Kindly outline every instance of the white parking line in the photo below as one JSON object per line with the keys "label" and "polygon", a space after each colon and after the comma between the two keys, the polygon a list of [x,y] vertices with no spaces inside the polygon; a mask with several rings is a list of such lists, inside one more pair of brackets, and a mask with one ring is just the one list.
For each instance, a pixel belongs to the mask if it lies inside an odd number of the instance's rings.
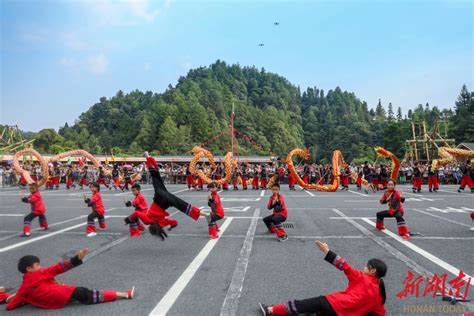
{"label": "white parking line", "polygon": [[231,282],[221,309],[220,316],[232,316],[236,315],[240,297],[242,292],[247,269],[249,261],[258,220],[260,213],[260,209],[257,208],[254,213],[253,218],[249,227],[233,274]]}
{"label": "white parking line", "polygon": [[262,190],[260,196],[260,197],[264,197],[265,193],[265,190]]}
{"label": "white parking line", "polygon": [[354,194],[357,194],[363,196],[368,197],[368,194],[365,194],[357,192],[352,190],[347,190],[350,192]]}
{"label": "white parking line", "polygon": [[[87,222],[83,222],[83,223],[75,225],[47,234],[33,238],[30,237],[30,238],[22,242],[17,243],[3,248],[0,248],[0,253],[6,252],[6,251],[20,247],[34,242],[48,238],[79,227],[83,226],[87,224]],[[82,217],[88,217],[86,216],[82,216],[70,220],[73,220],[78,219]],[[113,208],[106,211],[109,212],[114,210],[117,208]],[[60,223],[56,223],[57,226]],[[54,225],[50,225],[50,227],[52,226]],[[66,222],[65,220],[63,223]]]}
{"label": "white parking line", "polygon": [[470,227],[472,226],[467,224],[462,223],[449,219],[427,212],[417,209],[413,209],[414,211],[422,213],[433,217],[441,219],[445,221],[453,223],[462,226],[471,228]]}
{"label": "white parking line", "polygon": [[[209,240],[206,244],[177,280],[150,313],[150,315],[166,315],[167,313],[176,301],[179,296],[186,287],[207,257],[217,243],[221,238]],[[220,228],[222,234],[223,234],[232,221],[232,217],[226,220]]]}
{"label": "white parking line", "polygon": [[[387,229],[380,231],[407,247],[434,263],[456,276],[459,276],[460,270],[441,259],[410,242],[405,240],[399,236]],[[365,222],[369,224],[375,228],[375,223],[368,219],[361,219]],[[470,282],[471,276],[466,274],[464,278],[463,278],[466,282]],[[469,284],[474,287],[474,283]]]}
{"label": "white parking line", "polygon": [[19,217],[26,216],[25,214],[0,214],[0,217]]}

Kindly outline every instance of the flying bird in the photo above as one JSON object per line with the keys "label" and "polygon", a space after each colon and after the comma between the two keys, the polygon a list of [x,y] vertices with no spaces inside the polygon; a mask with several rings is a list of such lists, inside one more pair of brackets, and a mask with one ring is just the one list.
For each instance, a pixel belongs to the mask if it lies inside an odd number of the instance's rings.
{"label": "flying bird", "polygon": [[257,45],[261,47],[264,46],[264,43],[260,43],[260,44]]}
{"label": "flying bird", "polygon": [[280,22],[274,22],[274,25],[280,25]]}

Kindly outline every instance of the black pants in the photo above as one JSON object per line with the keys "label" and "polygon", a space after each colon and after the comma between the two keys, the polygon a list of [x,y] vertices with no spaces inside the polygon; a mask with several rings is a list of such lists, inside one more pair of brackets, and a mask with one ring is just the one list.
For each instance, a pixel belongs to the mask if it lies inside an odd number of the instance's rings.
{"label": "black pants", "polygon": [[172,206],[176,208],[180,211],[188,215],[192,209],[192,205],[179,198],[171,193],[167,190],[159,172],[159,171],[151,167],[149,171],[152,179],[152,183],[155,191],[153,200],[158,205],[164,210]]}
{"label": "black pants", "polygon": [[395,212],[392,216],[389,212],[390,211],[381,211],[376,214],[377,220],[377,222],[383,222],[384,218],[391,218],[395,217],[396,220],[398,225],[402,224],[406,224],[402,215],[399,211]]}
{"label": "black pants", "polygon": [[87,218],[87,221],[89,225],[95,225],[94,222],[95,218],[97,218],[99,223],[101,223],[105,222],[105,220],[104,216],[97,213],[97,212],[94,211],[90,213]]}
{"label": "black pants", "polygon": [[286,221],[286,218],[282,215],[279,214],[275,215],[273,215],[273,214],[263,218],[263,220],[268,229],[270,229],[272,223],[274,226],[278,226],[281,223]]}
{"label": "black pants", "polygon": [[76,287],[72,294],[70,298],[70,300],[75,300],[80,302],[80,303],[88,305],[100,303],[104,301],[103,299],[103,295],[100,293],[103,291],[92,290],[82,287]]}
{"label": "black pants", "polygon": [[46,222],[47,220],[45,215],[38,215],[32,212],[30,213],[24,217],[24,224],[27,225],[31,225],[32,220],[36,218],[37,217],[39,218],[39,222],[42,223],[42,222]]}
{"label": "black pants", "polygon": [[321,316],[338,316],[328,301],[325,296],[317,296],[319,297],[308,298],[310,299],[288,301],[285,305],[287,311],[290,315],[292,314],[313,313],[317,313]]}

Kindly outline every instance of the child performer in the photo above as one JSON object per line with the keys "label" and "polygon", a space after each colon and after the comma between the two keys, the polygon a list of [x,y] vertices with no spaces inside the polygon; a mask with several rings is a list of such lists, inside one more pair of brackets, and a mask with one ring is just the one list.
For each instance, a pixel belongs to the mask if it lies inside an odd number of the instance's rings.
{"label": "child performer", "polygon": [[471,178],[471,163],[470,161],[466,161],[468,162],[463,166],[460,167],[460,171],[462,172],[462,177],[461,181],[460,186],[458,189],[458,191],[460,194],[462,189],[463,191],[466,185],[470,188],[472,193],[474,193],[474,184]]}
{"label": "child performer", "polygon": [[384,193],[380,201],[381,204],[388,204],[390,210],[378,212],[377,214],[376,229],[381,230],[385,229],[383,221],[385,217],[395,217],[397,221],[399,235],[403,237],[405,240],[409,240],[410,236],[404,219],[403,218],[404,211],[402,203],[406,200],[405,199],[403,192],[395,190],[395,184],[394,180],[390,179],[387,184],[387,189]]}
{"label": "child performer", "polygon": [[345,273],[346,277],[348,278],[349,284],[346,290],[325,295],[302,300],[291,300],[286,303],[270,306],[259,303],[264,316],[271,315],[288,315],[311,314],[332,316],[341,315],[375,315],[379,316],[386,315],[384,306],[386,299],[386,294],[384,282],[382,278],[386,275],[387,267],[385,263],[378,259],[370,259],[362,271],[356,269],[350,266],[348,262],[329,249],[328,245],[319,241],[315,241],[316,246],[325,254],[325,260],[332,264],[337,268]]}
{"label": "child performer", "polygon": [[80,171],[80,179],[79,181],[80,189],[83,190],[83,186],[88,184],[87,177],[87,166],[83,166],[85,167]]}
{"label": "child performer", "polygon": [[432,163],[430,163],[427,168],[428,168],[428,182],[429,192],[437,192],[439,188],[438,179],[438,169],[436,168],[437,169],[433,171],[432,168]]}
{"label": "child performer", "polygon": [[342,174],[341,175],[342,188],[343,187],[341,190],[349,190],[349,183],[350,171],[350,167],[348,166],[347,165],[344,169]]}
{"label": "child performer", "polygon": [[169,226],[169,230],[177,226],[177,220],[165,217],[170,215],[165,211],[170,207],[174,207],[185,214],[197,221],[201,213],[200,209],[184,201],[167,191],[158,169],[158,165],[155,159],[145,152],[145,156],[147,160],[147,166],[149,170],[155,192],[154,195],[153,202],[146,214],[141,212],[135,212],[126,218],[124,219],[126,224],[129,224],[134,221],[137,217],[146,224],[151,226],[149,228],[151,234],[159,237],[163,240],[167,235],[163,228]]}
{"label": "child performer", "polygon": [[84,200],[87,205],[92,208],[92,212],[88,215],[87,220],[87,224],[86,229],[87,237],[94,237],[98,234],[96,232],[95,222],[95,218],[97,218],[99,223],[99,227],[102,231],[106,229],[105,216],[104,218],[105,213],[105,209],[103,203],[100,193],[100,185],[97,183],[91,183],[89,186],[93,194],[92,194],[91,198],[87,198],[84,193]]}
{"label": "child performer", "polygon": [[31,237],[31,231],[30,227],[31,225],[31,221],[37,217],[38,217],[39,221],[40,227],[44,229],[44,230],[48,229],[48,224],[47,219],[45,215],[46,211],[41,195],[39,191],[38,183],[32,183],[28,185],[31,194],[27,197],[21,197],[22,202],[31,204],[31,213],[24,217],[24,222],[23,233],[21,237]]}
{"label": "child performer", "polygon": [[[136,212],[141,212],[144,214],[146,214],[148,208],[147,203],[145,199],[141,193],[141,186],[136,182],[132,187],[132,192],[135,197],[133,201],[126,201],[125,204],[128,207],[134,206]],[[140,236],[140,231],[144,231],[144,226],[140,222],[140,221],[137,217],[134,221],[129,223],[130,229],[130,236],[135,237]]]}
{"label": "child performer", "polygon": [[224,216],[224,210],[222,206],[218,192],[218,188],[215,182],[212,182],[207,186],[210,191],[208,198],[208,204],[211,209],[211,213],[201,211],[201,215],[206,217],[208,223],[210,239],[215,239],[219,238],[218,232],[220,231],[218,227],[217,221],[222,219]]}
{"label": "child performer", "polygon": [[271,233],[276,233],[278,237],[278,241],[281,242],[286,241],[288,238],[286,233],[281,223],[286,221],[288,215],[286,206],[283,195],[280,194],[280,185],[276,182],[272,187],[272,193],[273,193],[268,202],[267,209],[272,210],[273,208],[273,214],[263,218],[265,224]]}
{"label": "child performer", "polygon": [[101,165],[99,168],[99,173],[97,181],[97,184],[102,184],[107,188],[109,188],[107,180],[107,175],[106,177],[104,169]]}
{"label": "child performer", "polygon": [[[120,183],[120,173],[117,164],[114,164],[112,172],[112,178],[113,184],[112,184],[115,190],[117,190],[117,187],[121,189],[123,192],[123,188],[121,184]],[[109,191],[111,188],[113,187],[109,187]]]}
{"label": "child performer", "polygon": [[69,166],[66,171],[66,187],[68,190],[72,187],[76,188],[73,180],[73,171],[71,166]]}
{"label": "child performer", "polygon": [[418,162],[416,162],[414,163],[413,172],[413,188],[412,186],[413,193],[417,193],[416,192],[420,193],[421,191],[422,181],[422,177],[424,170],[419,166]]}
{"label": "child performer", "polygon": [[18,263],[18,269],[23,275],[23,281],[18,291],[9,301],[6,307],[8,311],[22,306],[28,304],[45,309],[55,309],[64,307],[69,301],[77,301],[83,304],[94,304],[113,301],[117,299],[132,299],[134,295],[134,286],[126,292],[119,292],[108,290],[92,290],[82,287],[78,287],[57,282],[54,277],[82,264],[82,260],[88,253],[88,249],[81,249],[74,257],[51,266],[44,268],[40,266],[40,260],[37,256],[28,255],[21,258]]}

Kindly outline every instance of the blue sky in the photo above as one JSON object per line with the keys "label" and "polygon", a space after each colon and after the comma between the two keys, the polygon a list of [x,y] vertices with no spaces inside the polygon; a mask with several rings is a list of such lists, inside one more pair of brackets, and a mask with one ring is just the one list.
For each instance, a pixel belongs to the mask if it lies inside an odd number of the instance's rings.
{"label": "blue sky", "polygon": [[[463,83],[474,89],[473,61],[474,1],[216,1],[187,0],[147,1],[78,0],[64,1],[1,0],[1,95],[0,124],[17,124],[24,130],[37,131],[43,128],[57,128],[73,121],[103,96],[111,97],[119,90],[126,92],[136,89],[162,92],[191,68],[209,65],[218,59],[242,65],[254,65],[282,75],[303,89],[309,86],[316,86],[326,91],[337,86],[354,93],[373,108],[380,97],[385,107],[391,101],[395,108],[402,107],[404,113],[418,104],[428,102],[441,108],[452,107]],[[272,25],[279,20],[280,26]]]}

